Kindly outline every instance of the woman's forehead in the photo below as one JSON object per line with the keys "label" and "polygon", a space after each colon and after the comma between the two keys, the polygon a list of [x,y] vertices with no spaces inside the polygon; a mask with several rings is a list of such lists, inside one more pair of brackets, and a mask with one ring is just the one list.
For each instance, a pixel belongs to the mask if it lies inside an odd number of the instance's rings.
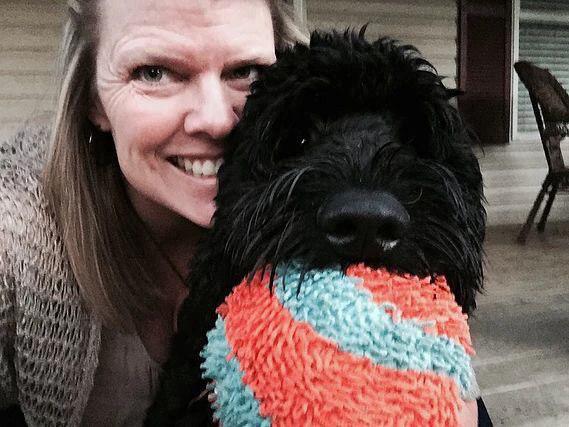
{"label": "woman's forehead", "polygon": [[209,39],[213,38],[221,41],[225,38],[233,39],[243,38],[243,42],[266,39],[268,34],[273,32],[271,13],[266,0],[120,0],[101,0],[100,7],[100,41],[104,44],[114,44],[119,40],[132,35],[168,32],[179,35],[181,39],[185,38],[198,42],[203,38]]}

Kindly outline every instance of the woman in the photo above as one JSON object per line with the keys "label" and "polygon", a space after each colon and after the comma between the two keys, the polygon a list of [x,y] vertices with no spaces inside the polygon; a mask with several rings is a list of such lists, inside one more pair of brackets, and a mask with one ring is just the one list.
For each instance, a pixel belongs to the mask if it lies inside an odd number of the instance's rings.
{"label": "woman", "polygon": [[51,136],[52,148],[45,161],[46,131],[25,132],[3,147],[0,159],[0,359],[0,409],[19,404],[28,425],[140,425],[155,392],[160,366],[167,358],[180,302],[188,295],[184,280],[195,245],[211,221],[217,184],[215,174],[223,158],[224,140],[239,118],[250,85],[261,68],[275,61],[275,49],[302,37],[281,0],[154,1],[150,0],[78,0],[70,2],[61,60],[62,78],[56,117]]}

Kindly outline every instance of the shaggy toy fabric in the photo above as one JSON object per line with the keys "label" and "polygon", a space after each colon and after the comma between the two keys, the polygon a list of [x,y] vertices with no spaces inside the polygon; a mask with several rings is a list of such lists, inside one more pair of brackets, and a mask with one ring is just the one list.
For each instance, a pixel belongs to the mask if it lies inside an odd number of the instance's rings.
{"label": "shaggy toy fabric", "polygon": [[270,276],[258,273],[251,282],[239,285],[218,310],[219,316],[215,328],[208,335],[209,341],[203,352],[205,377],[216,382],[216,415],[224,426],[257,426],[348,425],[369,426],[392,425],[439,426],[456,425],[461,399],[474,399],[479,394],[469,356],[474,354],[465,315],[456,303],[444,277],[420,279],[412,275],[398,276],[381,269],[375,271],[361,264],[348,268],[346,275],[339,269],[311,270],[301,280],[301,268],[279,269],[272,292],[269,286]]}

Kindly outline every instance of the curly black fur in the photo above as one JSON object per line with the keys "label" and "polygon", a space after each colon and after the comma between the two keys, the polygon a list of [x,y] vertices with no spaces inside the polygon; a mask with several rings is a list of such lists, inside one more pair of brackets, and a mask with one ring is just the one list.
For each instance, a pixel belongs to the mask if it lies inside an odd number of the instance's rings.
{"label": "curly black fur", "polygon": [[[481,290],[485,217],[481,173],[472,149],[472,139],[456,110],[447,102],[451,95],[432,66],[410,46],[402,46],[385,37],[369,44],[362,33],[313,33],[309,47],[298,45],[280,54],[278,60],[254,85],[241,121],[231,137],[231,147],[219,175],[220,183],[214,229],[193,260],[190,297],[183,306],[173,355],[166,369],[163,388],[147,420],[151,425],[202,425],[210,423],[211,413],[204,398],[188,404],[205,388],[200,376],[200,350],[205,343],[205,332],[213,327],[215,316],[214,310],[235,285],[249,273],[269,265],[274,266],[300,259],[307,269],[363,261],[395,271],[420,275],[439,274],[446,276],[459,304],[469,313],[475,308],[475,293]],[[357,192],[397,200],[408,214],[408,223],[394,248],[344,256],[330,246],[319,224],[319,212],[332,196],[342,193]]]}

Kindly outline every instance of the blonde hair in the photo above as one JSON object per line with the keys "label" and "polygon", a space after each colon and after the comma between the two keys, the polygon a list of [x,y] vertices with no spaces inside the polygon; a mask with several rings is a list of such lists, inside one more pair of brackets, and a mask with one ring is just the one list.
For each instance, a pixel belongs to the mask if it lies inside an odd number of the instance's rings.
{"label": "blonde hair", "polygon": [[[134,320],[143,318],[152,312],[161,293],[158,280],[154,280],[143,241],[147,231],[131,206],[116,157],[111,153],[104,161],[100,161],[98,151],[105,145],[114,151],[111,135],[106,142],[99,140],[101,136],[87,118],[92,100],[95,74],[95,54],[97,46],[98,14],[96,0],[69,0],[68,5],[69,16],[65,26],[60,55],[60,83],[56,114],[51,137],[51,150],[44,174],[44,188],[48,203],[54,214],[73,273],[87,307],[107,325],[125,331],[134,331]],[[297,41],[306,42],[307,38],[296,22],[291,6],[282,0],[267,0],[272,14],[276,48],[280,49]]]}

